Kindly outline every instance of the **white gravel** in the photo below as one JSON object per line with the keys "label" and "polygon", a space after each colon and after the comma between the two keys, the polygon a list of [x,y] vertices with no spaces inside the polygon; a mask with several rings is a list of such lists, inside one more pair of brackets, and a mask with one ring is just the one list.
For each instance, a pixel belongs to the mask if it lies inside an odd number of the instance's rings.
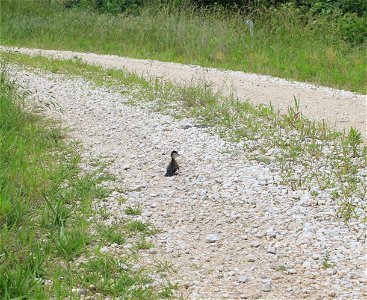
{"label": "white gravel", "polygon": [[0,51],[14,51],[30,55],[39,55],[61,59],[69,59],[78,58],[87,63],[113,69],[122,69],[142,75],[149,79],[156,77],[179,84],[191,84],[196,83],[203,84],[226,95],[232,94],[242,100],[248,100],[257,105],[270,103],[282,113],[287,113],[288,107],[294,104],[294,96],[300,101],[300,107],[303,114],[312,120],[325,121],[333,128],[340,130],[356,127],[367,142],[367,96],[341,90],[304,83],[268,76],[247,73],[236,71],[226,71],[210,68],[149,60],[133,59],[112,55],[102,55],[91,53],[84,53],[69,51],[34,49],[7,47],[0,46]]}
{"label": "white gravel", "polygon": [[[117,176],[117,182],[126,190],[127,204],[117,202],[118,193],[112,193],[109,202],[103,202],[114,218],[126,218],[124,211],[125,206],[139,205],[144,209],[141,218],[156,225],[161,231],[154,240],[155,248],[142,253],[147,261],[156,257],[171,261],[178,270],[171,279],[181,285],[180,292],[189,299],[365,299],[367,295],[365,270],[366,256],[366,239],[365,224],[351,223],[348,227],[335,218],[336,203],[324,198],[326,205],[317,205],[311,201],[301,201],[310,196],[306,190],[293,191],[280,184],[280,175],[270,171],[269,167],[246,159],[246,155],[240,146],[222,140],[208,129],[188,126],[193,120],[178,120],[140,107],[128,106],[124,97],[108,89],[98,88],[83,80],[47,73],[40,73],[13,69],[11,75],[19,85],[31,91],[32,104],[43,108],[43,114],[59,120],[71,130],[70,136],[83,142],[86,157],[102,156],[111,161],[109,170]],[[165,167],[169,161],[169,154],[174,149],[180,153],[180,175],[173,177],[164,177]],[[330,254],[330,268],[323,270],[322,266],[328,250]]]}

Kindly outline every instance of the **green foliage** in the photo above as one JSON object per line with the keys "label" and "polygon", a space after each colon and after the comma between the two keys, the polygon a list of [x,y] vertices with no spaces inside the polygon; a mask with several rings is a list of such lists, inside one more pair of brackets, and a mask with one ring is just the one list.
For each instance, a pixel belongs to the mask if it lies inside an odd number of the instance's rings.
{"label": "green foliage", "polygon": [[152,235],[157,233],[158,231],[152,224],[148,223],[138,220],[130,220],[132,221],[128,221],[125,225],[125,228],[132,234],[138,234],[138,233],[146,235]]}
{"label": "green foliage", "polygon": [[65,184],[69,182],[77,181],[89,186],[95,184],[90,177],[81,176],[75,181],[75,176],[79,173],[78,166],[80,159],[72,147],[68,146],[62,141],[63,135],[60,131],[33,114],[25,112],[22,108],[22,99],[17,95],[15,86],[6,80],[5,69],[3,65],[0,81],[0,166],[1,170],[0,175],[0,294],[6,299],[20,298],[41,299],[48,298],[43,287],[43,278],[48,276],[50,272],[50,259],[55,252],[69,260],[79,254],[85,245],[87,240],[85,231],[81,222],[76,229],[75,220],[82,211],[69,209],[75,205],[75,201],[85,202],[94,196],[94,189],[79,189],[79,186]]}
{"label": "green foliage", "polygon": [[[165,5],[143,6],[136,15],[114,15],[85,10],[79,7],[72,9],[62,9],[54,4],[42,5],[37,1],[3,0],[0,23],[2,28],[1,43],[3,44],[36,48],[49,48],[102,53],[196,64],[271,75],[280,77],[313,82],[359,92],[366,92],[365,74],[366,64],[365,56],[367,44],[355,46],[345,42],[345,36],[341,33],[344,27],[332,16],[323,16],[319,18],[293,5],[281,6],[276,9],[260,9],[247,17],[238,12],[230,12],[224,9],[210,10],[203,8],[199,9],[189,5],[183,6]],[[255,29],[252,37],[244,19],[255,17]],[[361,39],[352,34],[352,38]]]}
{"label": "green foliage", "polygon": [[101,255],[85,263],[81,267],[83,271],[80,273],[81,281],[86,285],[94,284],[96,292],[110,295],[114,297],[121,297],[124,299],[157,299],[153,288],[149,285],[152,281],[149,277],[144,274],[143,269],[141,269],[134,271],[130,268],[126,261],[116,259],[115,257],[106,255]]}
{"label": "green foliage", "polygon": [[358,146],[362,144],[363,142],[362,136],[360,132],[356,129],[352,127],[349,132],[348,137],[347,144],[351,147],[352,151],[354,157],[358,155]]}
{"label": "green foliage", "polygon": [[351,13],[355,13],[359,16],[364,16],[367,12],[367,5],[366,1],[362,0],[301,0],[295,2],[302,6],[308,6],[310,10],[314,13],[321,14],[333,14],[334,10],[339,10],[342,14]]}
{"label": "green foliage", "polygon": [[343,39],[353,44],[364,44],[367,40],[367,1],[363,0],[305,0],[260,0],[256,1],[244,0],[194,0],[193,2],[200,6],[203,5],[212,7],[218,5],[222,5],[228,8],[232,8],[248,11],[258,15],[259,10],[271,8],[280,11],[284,9],[284,7],[293,7],[300,10],[303,15],[309,15],[313,17],[316,23],[320,23],[318,19],[327,19],[328,21],[333,23],[333,27]]}
{"label": "green foliage", "polygon": [[106,226],[102,224],[97,224],[96,228],[100,238],[101,238],[105,241],[111,244],[115,243],[119,245],[123,244],[125,241],[125,232],[121,229],[121,225],[119,224],[115,224],[108,226]]}
{"label": "green foliage", "polygon": [[56,236],[54,241],[57,253],[59,255],[63,257],[67,260],[70,260],[82,253],[88,241],[88,234],[85,228],[81,227],[73,228],[70,230],[65,230],[65,226],[61,226]]}
{"label": "green foliage", "polygon": [[132,207],[130,206],[125,209],[125,213],[128,215],[139,215],[143,212],[142,211],[140,207]]}
{"label": "green foliage", "polygon": [[323,258],[322,264],[322,268],[325,270],[329,268],[333,268],[335,265],[330,262],[330,251],[327,250]]}
{"label": "green foliage", "polygon": [[139,8],[145,4],[151,2],[147,0],[60,0],[62,7],[68,9],[78,7],[86,9],[92,9],[104,13],[109,13],[113,14],[122,13],[135,14],[139,12]]}

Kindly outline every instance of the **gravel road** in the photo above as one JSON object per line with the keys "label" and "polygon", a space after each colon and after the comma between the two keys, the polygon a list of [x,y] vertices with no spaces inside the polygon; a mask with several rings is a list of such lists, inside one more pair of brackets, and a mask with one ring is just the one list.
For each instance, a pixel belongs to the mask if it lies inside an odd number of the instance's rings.
{"label": "gravel road", "polygon": [[158,77],[164,80],[172,81],[178,84],[202,83],[204,82],[215,90],[219,90],[227,95],[232,93],[242,100],[249,100],[255,104],[271,104],[281,112],[286,113],[289,106],[294,104],[294,97],[300,100],[302,114],[313,120],[324,120],[333,128],[340,130],[356,127],[362,134],[367,141],[367,96],[346,91],[334,89],[272,77],[235,71],[226,71],[210,68],[149,60],[132,59],[113,55],[101,55],[90,53],[83,53],[68,51],[33,49],[4,47],[0,46],[0,51],[14,51],[31,55],[40,55],[63,59],[80,58],[85,62],[107,68],[124,69],[148,77]]}
{"label": "gravel road", "polygon": [[[156,225],[162,230],[154,239],[155,247],[142,253],[147,261],[157,258],[172,262],[177,271],[172,276],[172,281],[181,284],[179,292],[189,299],[361,299],[367,298],[365,267],[366,259],[366,225],[354,221],[347,226],[334,218],[337,204],[321,191],[316,202],[306,190],[293,191],[280,184],[280,176],[269,167],[253,161],[249,161],[239,145],[224,141],[207,128],[190,127],[194,120],[177,120],[142,107],[128,105],[126,97],[105,88],[98,88],[81,79],[29,70],[12,69],[11,76],[22,87],[30,91],[29,100],[46,115],[61,121],[63,125],[71,129],[70,136],[82,142],[85,148],[84,157],[104,157],[112,162],[109,169],[117,178],[117,182],[126,190],[127,204],[122,204],[117,200],[119,193],[113,192],[108,200],[95,205],[105,207],[113,218],[125,218],[124,207],[138,205],[143,208],[142,219]],[[164,177],[165,167],[169,160],[169,152],[174,149],[180,153],[181,173],[175,177]],[[346,95],[358,103],[361,96],[339,91],[340,95]]]}

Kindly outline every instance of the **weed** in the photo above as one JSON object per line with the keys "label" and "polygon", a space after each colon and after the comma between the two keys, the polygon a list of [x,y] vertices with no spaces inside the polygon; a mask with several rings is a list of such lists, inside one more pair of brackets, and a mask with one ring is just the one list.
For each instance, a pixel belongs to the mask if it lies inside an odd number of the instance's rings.
{"label": "weed", "polygon": [[330,262],[330,251],[326,251],[326,252],[323,258],[322,264],[322,268],[325,270],[329,268],[333,268],[334,266],[335,265]]}
{"label": "weed", "polygon": [[169,282],[167,284],[161,292],[159,292],[159,297],[163,299],[169,299],[173,297],[174,295],[174,290],[178,289],[178,284],[173,284]]}
{"label": "weed", "polygon": [[140,207],[132,207],[130,206],[125,209],[125,213],[128,215],[141,215],[142,211],[141,211]]}
{"label": "weed", "polygon": [[48,208],[46,214],[42,214],[43,218],[42,223],[45,226],[49,225],[54,226],[61,226],[65,223],[68,218],[70,214],[69,208],[66,207],[65,204],[62,199],[58,199],[53,204],[52,202],[49,198],[49,196],[44,194],[43,196]]}
{"label": "weed", "polygon": [[57,252],[57,254],[63,257],[67,260],[71,260],[78,255],[83,252],[84,249],[87,244],[89,239],[85,228],[77,228],[69,230],[65,230],[64,226],[61,226],[59,233],[55,238],[55,241],[54,241]]}
{"label": "weed", "polygon": [[175,269],[172,263],[168,261],[161,261],[155,260],[154,266],[155,268],[158,273],[175,272]]}
{"label": "weed", "polygon": [[109,226],[102,224],[96,224],[96,227],[99,234],[99,237],[108,242],[112,244],[115,243],[119,245],[123,244],[125,241],[125,234],[121,228],[122,226],[118,224],[114,224]]}
{"label": "weed", "polygon": [[154,247],[154,244],[150,242],[149,242],[143,237],[137,242],[136,247],[136,249],[139,250],[146,250],[151,248]]}
{"label": "weed", "polygon": [[355,157],[358,155],[358,151],[357,151],[359,144],[360,146],[363,142],[361,133],[356,129],[352,127],[349,132],[347,141],[349,145],[351,148],[353,157]]}
{"label": "weed", "polygon": [[[81,275],[81,281],[88,284],[93,283],[95,286],[95,291],[101,293],[108,294],[113,296],[126,297],[136,293],[140,286],[149,283],[150,281],[147,277],[141,276],[139,271],[135,274],[132,273],[131,269],[121,268],[121,262],[125,267],[126,265],[125,261],[122,262],[109,255],[102,255],[88,261],[83,267],[84,272]],[[144,294],[153,294],[151,288],[147,287]]]}
{"label": "weed", "polygon": [[151,225],[151,224],[137,220],[130,220],[132,221],[128,221],[125,225],[125,227],[129,232],[134,233],[141,233],[147,235],[152,235],[158,233],[158,230]]}
{"label": "weed", "polygon": [[335,191],[332,191],[331,196],[332,200],[337,200],[340,196],[338,191],[337,190],[333,190]]}
{"label": "weed", "polygon": [[278,266],[276,267],[276,271],[283,272],[285,272],[287,268],[283,265]]}
{"label": "weed", "polygon": [[348,223],[352,218],[357,216],[356,213],[356,205],[353,204],[349,201],[343,201],[340,205],[336,215],[346,223]]}

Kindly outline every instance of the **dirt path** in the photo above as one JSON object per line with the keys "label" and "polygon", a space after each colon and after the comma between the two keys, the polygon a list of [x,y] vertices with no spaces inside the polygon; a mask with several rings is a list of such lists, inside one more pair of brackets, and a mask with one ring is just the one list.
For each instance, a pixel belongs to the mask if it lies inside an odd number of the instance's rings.
{"label": "dirt path", "polygon": [[[127,97],[106,88],[97,88],[83,79],[27,70],[12,69],[11,75],[17,84],[26,89],[33,104],[43,109],[43,114],[61,121],[63,125],[70,128],[70,135],[83,143],[86,157],[104,157],[111,161],[109,169],[126,193],[127,203],[118,202],[119,193],[113,192],[107,200],[99,203],[111,223],[115,220],[126,218],[125,210],[127,206],[140,206],[144,213],[138,218],[156,225],[161,231],[153,240],[154,248],[142,251],[146,261],[165,260],[171,263],[176,271],[170,279],[179,285],[185,299],[315,299],[364,299],[367,293],[365,270],[366,224],[353,221],[347,226],[335,217],[338,205],[326,191],[315,189],[318,195],[316,199],[306,190],[293,190],[281,184],[281,178],[274,167],[249,160],[244,154],[242,146],[224,141],[209,129],[188,126],[193,120],[175,120],[168,116],[151,111],[143,105],[139,107],[127,105]],[[171,149],[176,149],[180,154],[181,174],[173,178],[167,178],[163,176]],[[123,246],[103,245],[108,250],[123,250]]]}
{"label": "dirt path", "polygon": [[334,89],[272,77],[235,71],[223,71],[211,68],[148,60],[133,59],[112,55],[101,55],[90,53],[83,53],[67,51],[47,50],[19,48],[0,47],[0,51],[15,51],[26,54],[47,56],[62,59],[80,58],[85,62],[107,68],[124,69],[148,77],[157,77],[180,84],[199,83],[204,82],[215,90],[219,90],[228,95],[232,93],[242,100],[249,100],[255,104],[266,104],[270,102],[283,113],[287,112],[287,108],[294,103],[294,97],[300,100],[302,113],[309,118],[315,120],[325,120],[329,125],[338,130],[348,129],[353,126],[360,131],[367,141],[367,96],[346,91]]}

